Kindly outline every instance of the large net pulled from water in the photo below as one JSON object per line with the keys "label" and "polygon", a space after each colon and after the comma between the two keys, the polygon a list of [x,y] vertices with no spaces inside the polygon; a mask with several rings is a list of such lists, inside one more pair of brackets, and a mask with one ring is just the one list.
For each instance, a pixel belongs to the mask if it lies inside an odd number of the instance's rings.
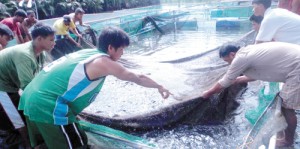
{"label": "large net pulled from water", "polygon": [[276,135],[276,133],[286,128],[287,124],[284,117],[281,112],[281,106],[282,100],[279,95],[276,95],[275,99],[270,102],[262,113],[261,115],[255,123],[252,129],[247,136],[246,140],[242,146],[243,149],[251,149],[258,148],[262,146],[267,147],[269,146],[271,137],[275,135]]}

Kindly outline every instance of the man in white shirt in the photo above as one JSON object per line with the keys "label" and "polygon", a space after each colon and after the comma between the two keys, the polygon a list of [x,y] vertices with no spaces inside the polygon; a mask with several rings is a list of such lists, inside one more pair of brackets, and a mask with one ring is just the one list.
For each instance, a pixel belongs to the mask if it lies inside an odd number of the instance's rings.
{"label": "man in white shirt", "polygon": [[284,9],[278,8],[272,9],[270,8],[271,4],[271,0],[253,0],[252,3],[253,7],[254,15],[259,16],[263,16],[264,18],[261,24],[260,29],[257,35],[256,39],[256,43],[266,42],[274,40],[275,41],[285,42],[297,44],[300,44],[300,16],[294,13]]}
{"label": "man in white shirt", "polygon": [[[215,93],[219,92],[224,88],[228,87],[232,84],[237,83],[247,82],[257,80],[267,81],[272,82],[284,82],[283,88],[278,95],[283,99],[282,106],[282,112],[289,126],[285,130],[285,138],[282,142],[277,142],[277,146],[291,146],[294,142],[294,138],[295,132],[297,125],[297,119],[295,110],[300,108],[300,46],[294,44],[279,42],[267,42],[262,44],[251,45],[240,49],[240,48],[233,45],[229,45],[221,47],[219,54],[222,59],[230,64],[229,68],[227,72],[220,81],[210,89],[204,92],[202,96],[204,98],[208,98]],[[239,75],[243,74],[243,76]]]}

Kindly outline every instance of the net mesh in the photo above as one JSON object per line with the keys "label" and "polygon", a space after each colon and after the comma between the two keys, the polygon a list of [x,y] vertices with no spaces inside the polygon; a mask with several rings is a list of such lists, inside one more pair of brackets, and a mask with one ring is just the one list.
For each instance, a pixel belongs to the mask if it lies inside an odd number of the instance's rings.
{"label": "net mesh", "polygon": [[[258,148],[262,146],[267,147],[269,146],[270,138],[275,135],[276,135],[276,133],[286,128],[287,124],[284,117],[281,112],[281,104],[282,100],[278,94],[273,96],[275,96],[275,98],[270,98],[274,95],[271,94],[276,94],[275,90],[276,91],[278,91],[278,83],[270,83],[270,90],[269,94],[265,95],[263,91],[265,90],[263,89],[259,94],[260,100],[264,100],[259,107],[260,109],[254,114],[259,115],[260,115],[258,118],[256,117],[251,120],[255,121],[254,126],[247,136],[246,141],[245,139],[244,144],[239,148],[248,149]],[[265,99],[260,99],[263,97]]]}
{"label": "net mesh", "polygon": [[[255,123],[266,108],[274,99],[274,96],[275,98],[277,92],[279,92],[279,83],[273,82],[271,82],[265,86],[264,87],[260,89],[258,96],[258,105],[255,109],[251,109],[247,111],[246,110],[245,116],[249,122],[253,125],[255,124]],[[266,89],[267,86],[269,90],[268,93],[265,93]]]}
{"label": "net mesh", "polygon": [[136,136],[131,135],[122,131],[117,130],[101,125],[94,124],[84,121],[78,121],[81,126],[85,131],[88,137],[88,141],[92,148],[123,148],[127,149],[140,148],[151,149],[156,147],[156,145],[152,143],[151,143],[144,139]]}

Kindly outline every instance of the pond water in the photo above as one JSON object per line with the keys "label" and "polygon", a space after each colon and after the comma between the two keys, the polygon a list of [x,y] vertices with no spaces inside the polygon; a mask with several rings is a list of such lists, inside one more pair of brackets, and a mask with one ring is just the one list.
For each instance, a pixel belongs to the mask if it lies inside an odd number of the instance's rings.
{"label": "pond water", "polygon": [[[205,149],[209,148],[222,149],[239,148],[242,144],[247,134],[251,129],[252,125],[247,120],[244,115],[246,111],[257,106],[257,98],[259,87],[259,82],[253,82],[255,83],[250,83],[245,93],[236,99],[240,104],[239,108],[232,113],[228,115],[228,117],[222,124],[216,125],[187,125],[177,124],[175,127],[149,131],[145,132],[130,132],[136,135],[143,137],[158,145],[159,148],[171,149],[194,148]],[[153,60],[158,61],[169,59],[170,60],[182,57],[186,57],[196,54],[203,53],[224,43],[236,40],[240,38],[251,30],[251,25],[247,20],[243,21],[242,27],[237,29],[217,29],[215,26],[216,20],[206,19],[195,11],[194,16],[192,13],[191,17],[198,20],[198,30],[184,30],[171,32],[165,35],[154,34],[150,36],[141,36],[132,38],[133,42],[131,46],[126,50],[125,56],[133,57],[138,56],[145,58],[149,58]],[[299,149],[300,141],[298,137],[295,144],[295,148]],[[298,123],[297,134],[300,135],[300,121],[298,118]],[[184,67],[198,67],[192,65],[188,66],[182,66]]]}
{"label": "pond water", "polygon": [[[163,35],[156,32],[151,32],[145,35],[133,36],[131,38],[132,42],[130,47],[127,48],[124,54],[124,57],[134,57],[144,59],[150,59],[157,62],[177,59],[190,56],[197,54],[204,53],[224,43],[233,41],[240,38],[251,30],[251,23],[246,19],[241,21],[241,27],[232,29],[224,28],[220,29],[216,27],[216,20],[210,19],[206,10],[202,9],[203,5],[189,9],[191,13],[187,19],[192,19],[197,20],[198,26],[196,30],[183,30],[171,31]],[[257,96],[259,88],[258,82],[254,82],[249,84],[248,88],[242,96],[236,99],[241,105],[233,112],[229,114],[227,118],[222,124],[214,125],[190,125],[176,124],[174,127],[148,131],[146,132],[130,132],[130,133],[146,139],[155,144],[157,144],[158,148],[173,149],[195,148],[200,149],[205,149],[209,148],[216,149],[227,149],[238,148],[243,142],[247,134],[251,130],[251,125],[244,116],[246,111],[251,108],[254,108],[257,104]],[[198,68],[197,64],[191,64],[190,63],[179,67]],[[176,5],[170,6],[167,5],[158,9],[172,9],[177,7]],[[297,135],[300,136],[300,120],[298,119]],[[209,64],[204,62],[207,58],[203,57],[201,63],[204,67]],[[294,146],[300,146],[300,140],[298,137]],[[190,7],[187,5],[181,4],[181,6]]]}
{"label": "pond water", "polygon": [[[244,116],[246,111],[257,106],[257,97],[259,88],[257,82],[250,84],[243,96],[236,99],[240,104],[239,108],[229,115],[227,119],[220,125],[183,125],[179,124],[172,128],[163,129],[137,133],[135,134],[145,138],[158,145],[160,148],[171,149],[194,148],[205,149],[209,148],[222,149],[238,148],[243,142],[247,134],[251,129],[251,125]],[[227,42],[235,40],[243,36],[250,29],[232,30],[220,30],[218,31],[213,27],[214,21],[209,21],[205,23],[200,23],[198,31],[178,31],[176,34],[172,33],[159,37],[158,35],[147,38],[145,37],[134,42],[132,46],[128,50],[125,55],[133,56],[138,55],[148,56],[158,61],[167,57],[171,59],[201,53]],[[300,135],[300,121],[298,118],[298,123],[297,134]],[[300,146],[300,141],[298,137],[295,145]],[[158,56],[154,54],[159,51],[162,54]],[[204,24],[208,26],[200,26]],[[189,66],[193,68],[197,66]]]}

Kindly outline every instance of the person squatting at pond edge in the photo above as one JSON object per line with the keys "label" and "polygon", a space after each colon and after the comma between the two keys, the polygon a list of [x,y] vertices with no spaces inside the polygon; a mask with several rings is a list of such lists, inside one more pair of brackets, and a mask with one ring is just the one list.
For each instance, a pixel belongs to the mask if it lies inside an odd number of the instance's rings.
{"label": "person squatting at pond edge", "polygon": [[10,28],[5,25],[0,23],[0,51],[5,48],[10,40],[13,39],[13,33],[10,29]]}
{"label": "person squatting at pond edge", "polygon": [[256,37],[256,43],[266,42],[274,40],[275,41],[285,42],[297,44],[300,44],[300,16],[294,13],[284,9],[278,8],[271,9],[271,0],[253,0],[252,3],[253,7],[254,15],[259,16],[263,16],[264,18],[262,21],[259,31]]}
{"label": "person squatting at pond edge", "polygon": [[[282,112],[287,122],[288,126],[284,131],[285,133],[285,138],[279,142],[277,139],[276,146],[291,146],[294,142],[294,137],[297,124],[297,119],[295,111],[296,109],[300,109],[300,85],[299,87],[300,79],[300,47],[299,45],[281,42],[267,42],[241,48],[233,45],[225,45],[220,48],[219,54],[222,59],[230,64],[230,65],[225,75],[211,88],[203,93],[202,97],[206,99],[225,88],[230,86],[230,84],[247,82],[257,80],[272,82],[285,82],[279,94],[283,101],[282,104]],[[245,74],[242,76],[239,74]]]}
{"label": "person squatting at pond edge", "polygon": [[112,75],[122,80],[129,81],[148,88],[156,88],[163,98],[168,98],[170,92],[161,85],[144,75],[138,75],[128,70],[116,61],[123,55],[123,50],[130,44],[129,37],[123,30],[115,27],[109,27],[102,30],[98,40],[98,49],[84,49],[65,56],[51,63],[43,69],[31,83],[27,87],[23,92],[19,106],[19,110],[23,110],[26,117],[30,139],[32,147],[36,147],[41,142],[45,142],[46,146],[51,149],[56,148],[85,148],[87,145],[87,138],[85,133],[77,123],[76,115],[93,102],[100,91],[107,75]]}
{"label": "person squatting at pond edge", "polygon": [[6,25],[12,30],[14,34],[14,38],[16,39],[18,44],[24,43],[24,40],[21,34],[20,26],[20,22],[21,24],[27,16],[27,15],[25,11],[21,9],[19,9],[15,12],[14,17],[6,18],[1,21],[1,23],[5,24]]}
{"label": "person squatting at pond edge", "polygon": [[27,143],[26,146],[30,147],[28,139],[27,132],[25,126],[25,118],[22,112],[17,110],[20,99],[21,90],[24,90],[25,88],[34,77],[42,68],[45,62],[45,55],[44,51],[48,52],[53,48],[55,44],[54,39],[54,35],[55,31],[50,27],[39,23],[34,26],[34,28],[31,33],[33,40],[29,42],[11,47],[5,49],[0,52],[0,71],[1,69],[0,78],[0,99],[1,125],[0,123],[1,129],[4,125],[9,127],[11,129],[17,129],[20,133],[23,140]]}

